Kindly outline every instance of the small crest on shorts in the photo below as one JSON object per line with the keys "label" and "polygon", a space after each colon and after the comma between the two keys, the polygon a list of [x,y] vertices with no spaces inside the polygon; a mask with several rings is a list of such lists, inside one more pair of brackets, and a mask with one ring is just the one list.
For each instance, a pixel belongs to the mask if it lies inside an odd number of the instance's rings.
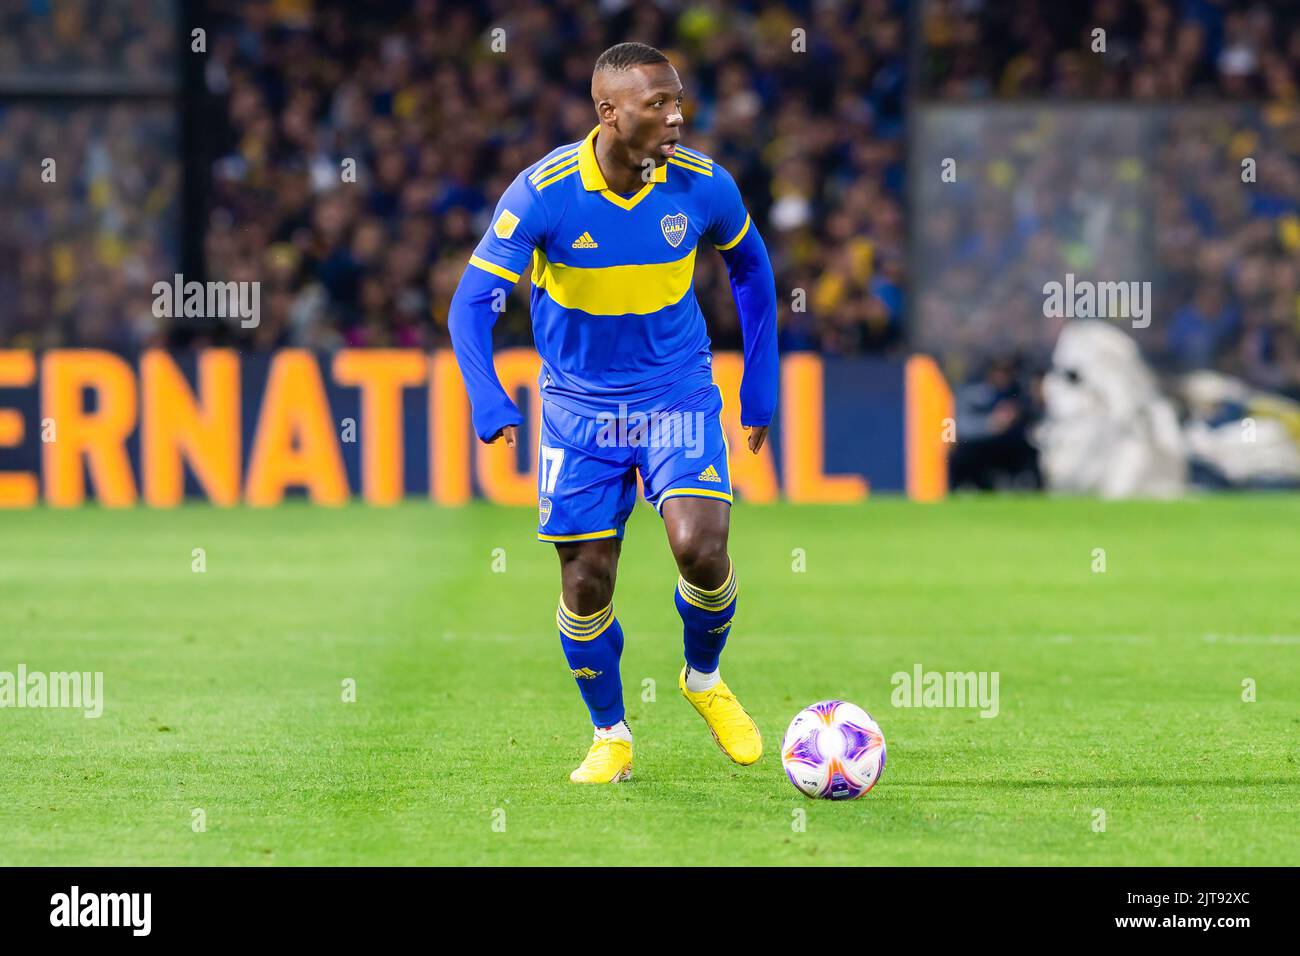
{"label": "small crest on shorts", "polygon": [[680,246],[687,232],[688,219],[686,215],[681,213],[666,215],[661,219],[661,228],[668,243],[675,248]]}
{"label": "small crest on shorts", "polygon": [[539,522],[541,526],[545,525],[549,519],[552,509],[552,503],[550,499],[544,496],[539,499]]}

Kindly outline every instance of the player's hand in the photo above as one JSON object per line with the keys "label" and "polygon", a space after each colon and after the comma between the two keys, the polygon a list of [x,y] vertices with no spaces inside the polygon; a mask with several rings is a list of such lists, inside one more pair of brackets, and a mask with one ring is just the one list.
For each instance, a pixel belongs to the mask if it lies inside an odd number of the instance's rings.
{"label": "player's hand", "polygon": [[749,432],[748,441],[748,445],[751,452],[756,454],[760,450],[764,443],[768,432],[768,426],[743,426],[745,430]]}
{"label": "player's hand", "polygon": [[514,448],[517,443],[517,426],[512,425],[505,426],[488,440],[488,444],[493,444],[504,436],[507,447]]}

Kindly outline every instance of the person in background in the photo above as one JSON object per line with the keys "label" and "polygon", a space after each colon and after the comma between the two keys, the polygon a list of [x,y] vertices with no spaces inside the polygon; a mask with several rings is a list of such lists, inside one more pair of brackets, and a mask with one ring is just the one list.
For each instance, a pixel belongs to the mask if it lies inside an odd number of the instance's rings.
{"label": "person in background", "polygon": [[1025,388],[1017,359],[999,358],[988,362],[982,374],[957,390],[955,396],[957,444],[949,459],[950,487],[954,489],[973,488],[988,490],[1009,486],[1039,488],[1041,484],[1036,451],[1028,439],[1028,429],[1037,415],[1036,381]]}

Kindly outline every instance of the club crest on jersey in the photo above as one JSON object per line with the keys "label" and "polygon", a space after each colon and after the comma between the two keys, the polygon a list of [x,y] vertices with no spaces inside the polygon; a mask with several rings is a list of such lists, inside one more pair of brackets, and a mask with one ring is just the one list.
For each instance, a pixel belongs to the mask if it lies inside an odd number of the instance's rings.
{"label": "club crest on jersey", "polygon": [[665,215],[661,220],[661,228],[664,236],[668,243],[675,248],[679,247],[686,235],[688,222],[687,215],[680,213]]}
{"label": "club crest on jersey", "polygon": [[550,499],[546,497],[541,497],[539,501],[539,522],[543,527],[549,519],[552,509],[552,503]]}

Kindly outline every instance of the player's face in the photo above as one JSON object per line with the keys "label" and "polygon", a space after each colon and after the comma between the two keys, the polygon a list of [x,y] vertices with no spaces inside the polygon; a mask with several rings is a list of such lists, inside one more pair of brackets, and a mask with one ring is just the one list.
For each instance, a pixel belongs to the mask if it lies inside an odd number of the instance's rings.
{"label": "player's face", "polygon": [[652,158],[656,165],[662,165],[675,154],[682,124],[682,85],[676,71],[669,63],[640,66],[628,71],[628,84],[623,88],[618,107],[618,132],[629,154],[638,162],[647,157]]}

